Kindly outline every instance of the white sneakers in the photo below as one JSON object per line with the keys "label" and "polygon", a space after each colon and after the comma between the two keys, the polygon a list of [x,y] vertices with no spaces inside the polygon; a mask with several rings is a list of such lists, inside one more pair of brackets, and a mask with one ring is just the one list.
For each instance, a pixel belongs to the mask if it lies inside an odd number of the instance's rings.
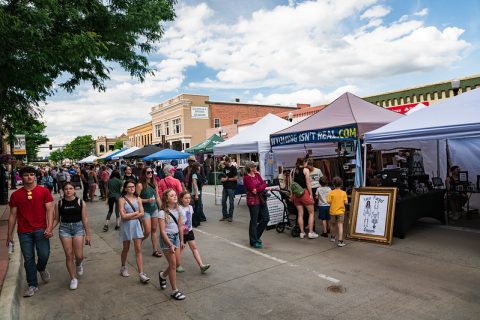
{"label": "white sneakers", "polygon": [[304,239],[305,237],[305,233],[301,232],[303,233],[300,233],[299,237],[301,238],[299,239]]}
{"label": "white sneakers", "polygon": [[35,293],[36,292],[38,291],[38,287],[33,286],[29,286],[31,287],[28,287],[23,296],[26,297],[32,297]]}
{"label": "white sneakers", "polygon": [[83,265],[83,261],[81,264],[76,266],[76,272],[78,276],[82,276],[84,272]]}
{"label": "white sneakers", "polygon": [[131,275],[128,272],[128,270],[126,266],[122,266],[120,270],[120,272],[121,276],[125,277],[129,277]]}
{"label": "white sneakers", "polygon": [[308,234],[308,238],[310,239],[314,239],[319,237],[319,235],[317,233],[313,232],[309,232]]}
{"label": "white sneakers", "polygon": [[43,270],[45,271],[39,271],[41,278],[43,282],[48,283],[49,279],[50,281],[51,276],[47,269]]}
{"label": "white sneakers", "polygon": [[140,282],[145,283],[147,283],[150,279],[144,272],[140,272],[142,273],[139,273]]}
{"label": "white sneakers", "polygon": [[78,284],[78,280],[75,278],[73,278],[70,283],[70,289],[73,290],[77,289]]}

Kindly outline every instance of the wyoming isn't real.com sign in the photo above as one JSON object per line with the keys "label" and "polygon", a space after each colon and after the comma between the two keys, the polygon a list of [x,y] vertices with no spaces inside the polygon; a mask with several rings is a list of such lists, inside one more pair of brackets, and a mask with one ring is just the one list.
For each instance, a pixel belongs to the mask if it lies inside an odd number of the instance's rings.
{"label": "wyoming isn't real.com sign", "polygon": [[341,141],[349,141],[357,139],[357,128],[354,126],[349,126],[345,127],[342,127],[323,129],[289,133],[283,134],[271,135],[270,142],[272,147],[277,146],[288,145],[293,144],[316,143],[326,142]]}

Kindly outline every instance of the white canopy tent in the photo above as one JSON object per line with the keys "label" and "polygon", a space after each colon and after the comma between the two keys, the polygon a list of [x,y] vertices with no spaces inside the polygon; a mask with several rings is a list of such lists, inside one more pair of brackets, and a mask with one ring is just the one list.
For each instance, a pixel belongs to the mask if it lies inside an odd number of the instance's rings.
{"label": "white canopy tent", "polygon": [[79,162],[78,160],[78,163],[93,163],[97,158],[96,156],[92,155],[87,157],[83,159],[82,158]]}
{"label": "white canopy tent", "polygon": [[[448,139],[449,149],[451,154],[455,155],[456,160],[455,164],[472,171],[471,175],[480,173],[480,164],[478,160],[478,154],[474,150],[479,150],[480,138],[480,89],[476,89],[440,102],[418,111],[406,117],[399,119],[373,131],[365,133],[365,143],[371,144],[393,142],[401,142],[437,140],[437,145],[438,163],[440,164],[440,158],[446,158],[445,149],[440,148],[438,141]],[[443,173],[439,164],[437,169],[442,177],[446,177],[446,171]],[[462,155],[458,156],[460,150]]]}
{"label": "white canopy tent", "polygon": [[236,154],[253,153],[259,153],[259,165],[261,174],[263,175],[265,171],[265,156],[270,150],[270,134],[284,129],[292,125],[292,123],[277,116],[272,114],[267,114],[267,115],[245,130],[239,133],[235,136],[225,141],[214,146],[214,155]]}
{"label": "white canopy tent", "polygon": [[134,146],[133,146],[119,153],[112,156],[112,160],[116,160],[120,159],[129,154],[141,148]]}
{"label": "white canopy tent", "polygon": [[97,158],[97,160],[101,160],[109,156],[114,153],[119,151],[119,149],[115,149],[115,150],[108,151],[108,152]]}

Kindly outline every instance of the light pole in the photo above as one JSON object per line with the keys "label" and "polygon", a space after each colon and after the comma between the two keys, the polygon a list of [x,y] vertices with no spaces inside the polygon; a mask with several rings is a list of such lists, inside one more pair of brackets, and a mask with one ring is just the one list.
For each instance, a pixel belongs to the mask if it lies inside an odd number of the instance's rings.
{"label": "light pole", "polygon": [[453,91],[454,96],[457,96],[459,91],[460,85],[460,80],[456,79],[455,79],[451,81],[451,84]]}

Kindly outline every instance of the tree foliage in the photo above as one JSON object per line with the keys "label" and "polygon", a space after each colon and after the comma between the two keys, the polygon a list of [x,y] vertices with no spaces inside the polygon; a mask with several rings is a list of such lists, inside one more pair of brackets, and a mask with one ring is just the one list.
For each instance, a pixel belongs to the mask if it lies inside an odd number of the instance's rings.
{"label": "tree foliage", "polygon": [[5,119],[13,110],[37,117],[43,112],[40,105],[49,96],[55,93],[54,82],[56,87],[71,92],[82,82],[89,82],[95,89],[105,90],[105,82],[109,77],[112,63],[116,63],[129,72],[131,76],[143,81],[145,76],[152,71],[145,56],[154,49],[154,43],[163,37],[163,28],[160,22],[173,20],[175,16],[173,7],[176,0],[137,0],[133,1],[119,0],[91,0],[87,1],[69,0],[53,0],[33,1],[5,0],[0,3],[0,133],[4,132]]}
{"label": "tree foliage", "polygon": [[49,156],[49,160],[55,163],[56,164],[61,163],[62,160],[66,158],[62,150],[58,149],[53,151],[52,151]]}
{"label": "tree foliage", "polygon": [[123,141],[121,140],[117,140],[114,145],[114,150],[118,149],[122,149],[123,147]]}
{"label": "tree foliage", "polygon": [[64,147],[63,152],[64,156],[72,160],[80,160],[84,158],[93,154],[94,150],[95,143],[91,135],[85,135],[83,136],[79,136],[69,143]]}

